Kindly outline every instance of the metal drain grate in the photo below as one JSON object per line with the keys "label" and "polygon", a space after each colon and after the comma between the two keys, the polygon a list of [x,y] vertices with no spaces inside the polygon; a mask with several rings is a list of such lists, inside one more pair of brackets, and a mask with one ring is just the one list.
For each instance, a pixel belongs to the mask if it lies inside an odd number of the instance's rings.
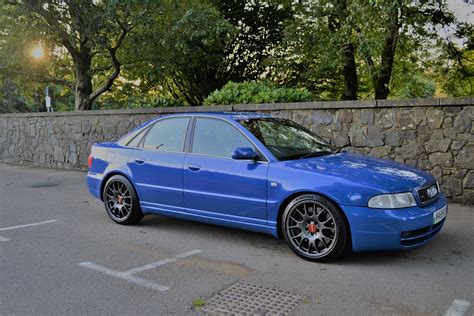
{"label": "metal drain grate", "polygon": [[202,307],[201,311],[207,314],[216,315],[289,315],[292,310],[304,300],[303,296],[293,294],[277,288],[270,288],[244,283],[237,283],[222,291],[217,293],[208,300]]}

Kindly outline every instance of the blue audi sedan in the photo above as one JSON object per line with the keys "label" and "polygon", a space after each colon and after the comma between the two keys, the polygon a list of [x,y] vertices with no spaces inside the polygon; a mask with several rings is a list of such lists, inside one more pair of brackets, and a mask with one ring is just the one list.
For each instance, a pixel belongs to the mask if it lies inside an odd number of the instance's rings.
{"label": "blue audi sedan", "polygon": [[116,142],[97,143],[93,145],[88,162],[89,168],[87,182],[90,193],[103,201],[108,216],[117,223],[127,225],[136,224],[147,214],[157,214],[270,234],[278,238],[283,238],[297,255],[307,260],[324,262],[338,258],[347,250],[359,251],[398,250],[418,247],[428,242],[442,229],[447,213],[447,199],[440,191],[436,179],[428,173],[399,163],[340,151],[309,130],[291,121],[257,113],[184,113],[162,116],[143,124]]}

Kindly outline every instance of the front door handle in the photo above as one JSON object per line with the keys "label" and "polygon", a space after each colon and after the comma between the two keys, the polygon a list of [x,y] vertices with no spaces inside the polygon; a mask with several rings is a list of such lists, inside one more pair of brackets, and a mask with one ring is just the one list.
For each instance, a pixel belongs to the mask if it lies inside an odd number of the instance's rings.
{"label": "front door handle", "polygon": [[140,165],[144,163],[145,160],[141,158],[136,158],[135,161],[135,163]]}
{"label": "front door handle", "polygon": [[192,171],[199,171],[201,167],[198,165],[188,165],[188,169]]}

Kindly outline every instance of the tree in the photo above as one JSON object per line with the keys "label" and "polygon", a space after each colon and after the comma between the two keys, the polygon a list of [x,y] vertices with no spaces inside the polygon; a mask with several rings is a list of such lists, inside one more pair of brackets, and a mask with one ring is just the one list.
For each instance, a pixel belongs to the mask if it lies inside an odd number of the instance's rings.
{"label": "tree", "polygon": [[[390,84],[397,61],[397,57],[407,57],[414,54],[437,36],[434,25],[444,25],[454,22],[453,16],[447,8],[444,0],[436,1],[421,0],[416,2],[405,0],[388,1],[334,0],[319,0],[297,6],[297,20],[286,29],[287,35],[282,49],[284,53],[276,58],[277,67],[273,74],[282,73],[279,78],[284,82],[303,84],[304,79],[312,85],[309,89],[325,98],[339,94],[339,99],[357,99],[361,88],[366,91],[365,83],[370,82],[370,94],[377,99],[386,99],[390,93]],[[401,44],[405,50],[397,49]],[[410,41],[410,46],[404,43]]]}
{"label": "tree", "polygon": [[293,19],[293,8],[290,1],[284,0],[213,0],[211,1],[218,9],[224,18],[230,22],[234,27],[235,31],[227,47],[226,59],[229,66],[228,79],[234,81],[255,80],[260,79],[265,72],[266,65],[265,62],[268,57],[272,55],[273,51],[281,42],[284,36],[284,29],[287,23]]}
{"label": "tree", "polygon": [[[472,96],[474,93],[474,26],[471,24],[461,24],[453,36],[449,36],[447,42],[441,43],[441,53],[433,64],[434,72],[439,75],[437,78],[441,85],[441,89],[449,96]],[[465,44],[461,47],[458,43]],[[456,39],[458,44],[453,41]]]}
{"label": "tree", "polygon": [[[65,48],[70,55],[74,66],[75,84],[75,110],[91,110],[92,103],[101,95],[111,89],[115,79],[119,76],[122,64],[118,58],[117,53],[128,33],[130,33],[144,15],[133,8],[142,2],[103,0],[105,1],[82,0],[49,0],[43,1],[29,0],[9,1],[9,3],[17,6],[23,10],[21,17],[35,19],[39,23],[55,42]],[[93,90],[94,59],[104,59],[107,55],[110,70],[108,76]]]}

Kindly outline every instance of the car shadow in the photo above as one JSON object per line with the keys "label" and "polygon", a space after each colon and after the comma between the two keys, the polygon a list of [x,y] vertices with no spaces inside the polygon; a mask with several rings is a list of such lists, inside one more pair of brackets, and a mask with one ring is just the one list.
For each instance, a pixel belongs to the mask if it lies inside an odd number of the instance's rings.
{"label": "car shadow", "polygon": [[[435,238],[426,244],[418,248],[398,251],[384,251],[362,252],[354,253],[350,250],[341,258],[330,263],[331,265],[372,266],[397,263],[398,262],[413,262],[430,264],[451,262],[456,259],[464,259],[468,257],[469,250],[463,249],[465,243],[462,239],[463,237],[449,231],[442,231]],[[210,236],[223,243],[228,242],[234,245],[238,243],[242,246],[249,245],[255,248],[264,249],[281,252],[281,256],[294,256],[294,260],[302,260],[292,253],[283,239],[278,239],[270,235],[261,233],[231,228],[198,222],[179,219],[157,215],[147,215],[138,226],[147,227],[168,232],[180,233],[197,238],[209,238]],[[450,245],[449,249],[445,248],[448,243]]]}

